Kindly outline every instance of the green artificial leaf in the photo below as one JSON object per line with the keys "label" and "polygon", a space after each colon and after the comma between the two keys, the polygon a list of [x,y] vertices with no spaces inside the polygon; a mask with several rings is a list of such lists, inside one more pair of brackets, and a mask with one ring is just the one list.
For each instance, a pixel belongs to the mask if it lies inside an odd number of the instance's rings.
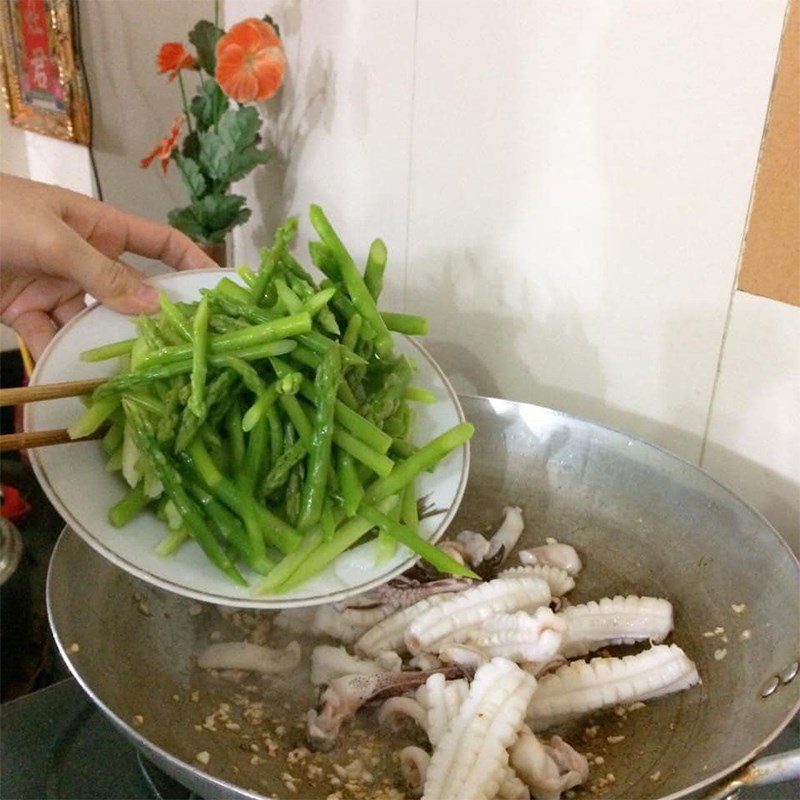
{"label": "green artificial leaf", "polygon": [[246,221],[251,215],[250,210],[244,207],[246,200],[243,196],[235,195],[211,194],[193,202],[184,208],[175,209],[169,213],[168,218],[171,225],[180,230],[196,242],[203,244],[215,244],[223,241],[225,236],[233,227]]}
{"label": "green artificial leaf", "polygon": [[219,242],[231,228],[246,221],[250,217],[251,213],[249,209],[245,208],[246,197],[238,195],[210,195],[204,199],[204,208],[206,215],[206,224],[209,230],[221,233]]}
{"label": "green artificial leaf", "polygon": [[187,158],[176,152],[172,155],[181,173],[184,184],[193,200],[200,198],[207,189],[207,183],[196,161]]}
{"label": "green artificial leaf", "polygon": [[221,140],[231,151],[241,150],[260,141],[259,131],[261,124],[261,120],[256,108],[249,106],[236,109],[228,109],[219,120],[218,132]]}
{"label": "green artificial leaf", "polygon": [[280,30],[277,24],[269,14],[265,13],[262,18],[263,21],[266,22],[274,28],[276,34],[280,39]]}
{"label": "green artificial leaf", "polygon": [[231,152],[222,142],[220,136],[212,130],[208,130],[199,134],[199,162],[209,177],[221,187],[229,184],[229,167]]}
{"label": "green artificial leaf", "polygon": [[168,221],[171,226],[181,231],[194,241],[203,244],[208,244],[204,227],[196,217],[193,210],[193,204],[186,207],[172,210],[168,213]]}
{"label": "green artificial leaf", "polygon": [[198,160],[200,147],[198,135],[197,131],[195,130],[185,136],[181,150],[183,155],[187,158]]}
{"label": "green artificial leaf", "polygon": [[270,153],[253,147],[249,147],[245,149],[232,154],[229,163],[229,179],[232,181],[240,180],[256,166],[267,162],[270,157]]}
{"label": "green artificial leaf", "polygon": [[228,106],[228,99],[215,81],[208,81],[199,86],[197,93],[192,100],[190,106],[191,112],[197,121],[197,128],[203,132],[213,126],[223,112]]}
{"label": "green artificial leaf", "polygon": [[196,47],[199,65],[210,75],[214,76],[216,64],[216,45],[219,39],[224,35],[224,31],[216,26],[212,22],[205,20],[199,20],[189,34],[188,39]]}
{"label": "green artificial leaf", "polygon": [[228,151],[228,179],[232,181],[241,179],[257,165],[265,163],[269,158],[269,154],[255,147],[261,140],[259,132],[261,121],[258,111],[253,107],[241,107],[237,109],[228,109],[219,120],[218,131],[220,140]]}

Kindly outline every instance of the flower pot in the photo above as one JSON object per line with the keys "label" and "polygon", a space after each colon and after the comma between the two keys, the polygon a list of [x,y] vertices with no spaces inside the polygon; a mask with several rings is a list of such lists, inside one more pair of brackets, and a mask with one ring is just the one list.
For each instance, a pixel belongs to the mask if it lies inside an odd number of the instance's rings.
{"label": "flower pot", "polygon": [[227,268],[227,242],[224,241],[220,243],[211,245],[199,245],[202,250],[222,268]]}

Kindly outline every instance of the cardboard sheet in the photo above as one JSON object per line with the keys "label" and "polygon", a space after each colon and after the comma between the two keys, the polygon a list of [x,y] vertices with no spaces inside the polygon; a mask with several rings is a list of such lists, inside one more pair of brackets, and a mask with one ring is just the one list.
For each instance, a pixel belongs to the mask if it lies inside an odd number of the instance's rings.
{"label": "cardboard sheet", "polygon": [[800,306],[800,0],[791,0],[782,36],[780,52],[763,139],[739,273],[738,288],[743,291]]}

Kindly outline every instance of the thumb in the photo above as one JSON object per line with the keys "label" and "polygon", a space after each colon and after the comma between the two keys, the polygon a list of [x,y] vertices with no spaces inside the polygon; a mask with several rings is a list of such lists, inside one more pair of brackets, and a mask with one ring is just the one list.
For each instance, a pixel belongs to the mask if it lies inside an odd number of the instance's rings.
{"label": "thumb", "polygon": [[89,244],[69,226],[64,224],[63,237],[58,246],[58,259],[51,259],[52,263],[40,265],[43,270],[75,282],[86,292],[115,311],[128,314],[153,313],[158,309],[158,292],[146,283],[141,273],[121,260],[108,258]]}

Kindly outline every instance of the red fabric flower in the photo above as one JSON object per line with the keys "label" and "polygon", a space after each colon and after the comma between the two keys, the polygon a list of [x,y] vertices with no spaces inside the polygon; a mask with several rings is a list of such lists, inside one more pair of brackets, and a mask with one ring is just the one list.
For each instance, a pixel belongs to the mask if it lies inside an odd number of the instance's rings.
{"label": "red fabric flower", "polygon": [[140,168],[147,169],[156,157],[161,161],[162,171],[166,174],[169,161],[172,153],[176,145],[184,119],[182,115],[178,115],[173,122],[169,134],[146,155],[140,162]]}
{"label": "red fabric flower", "polygon": [[216,44],[216,79],[224,93],[229,97],[239,103],[264,100],[274,95],[281,86],[286,66],[286,61],[281,42],[274,28],[266,22],[256,18],[250,18],[234,25]]}
{"label": "red fabric flower", "polygon": [[187,52],[181,43],[175,42],[169,42],[162,45],[157,58],[157,62],[158,72],[162,74],[167,72],[171,73],[168,79],[170,82],[174,80],[182,69],[197,69],[197,62],[191,54]]}

